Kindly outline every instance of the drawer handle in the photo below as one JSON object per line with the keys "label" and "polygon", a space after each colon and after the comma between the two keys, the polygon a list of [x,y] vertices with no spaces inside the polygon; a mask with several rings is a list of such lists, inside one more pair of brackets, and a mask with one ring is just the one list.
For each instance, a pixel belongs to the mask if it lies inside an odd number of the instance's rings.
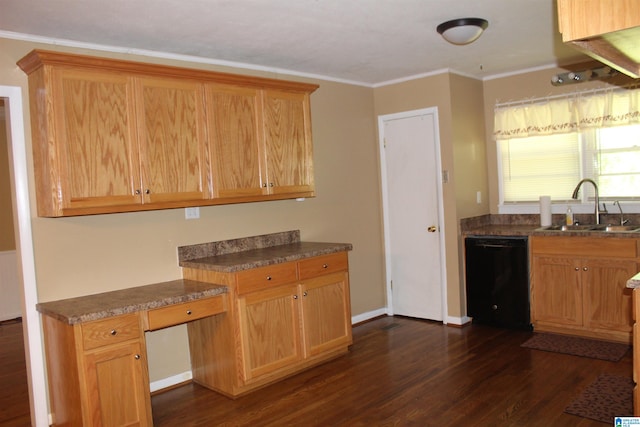
{"label": "drawer handle", "polygon": [[327,265],[326,263],[322,265],[323,270],[324,269],[328,268],[328,263]]}
{"label": "drawer handle", "polygon": [[141,356],[139,354],[135,354],[134,357],[136,360],[139,360]]}
{"label": "drawer handle", "polygon": [[273,280],[272,279],[272,277],[270,276],[266,276],[266,280],[269,281]]}
{"label": "drawer handle", "polygon": [[187,310],[186,313],[187,315],[191,315],[192,313],[192,311],[191,310]]}
{"label": "drawer handle", "polygon": [[113,336],[117,335],[117,331],[114,329],[110,331],[110,334]]}

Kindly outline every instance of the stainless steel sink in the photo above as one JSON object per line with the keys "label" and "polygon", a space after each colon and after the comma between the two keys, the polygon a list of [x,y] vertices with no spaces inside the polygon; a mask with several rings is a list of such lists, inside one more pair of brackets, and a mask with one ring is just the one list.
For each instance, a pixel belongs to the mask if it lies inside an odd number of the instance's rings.
{"label": "stainless steel sink", "polygon": [[604,227],[604,231],[607,232],[636,232],[640,231],[640,226],[636,225],[608,225]]}
{"label": "stainless steel sink", "polygon": [[582,231],[597,232],[640,232],[640,225],[620,225],[588,224],[584,225],[580,224],[581,225],[555,225],[538,228],[537,231],[552,231],[567,232],[571,231],[576,232]]}
{"label": "stainless steel sink", "polygon": [[553,226],[542,227],[537,230],[544,231],[590,231],[595,229],[598,225],[551,225]]}

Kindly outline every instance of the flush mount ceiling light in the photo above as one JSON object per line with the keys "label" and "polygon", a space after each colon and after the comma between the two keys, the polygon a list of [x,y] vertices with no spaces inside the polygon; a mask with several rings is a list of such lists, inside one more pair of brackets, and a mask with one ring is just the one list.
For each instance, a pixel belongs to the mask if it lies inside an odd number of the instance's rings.
{"label": "flush mount ceiling light", "polygon": [[461,18],[459,19],[451,20],[443,23],[437,26],[437,32],[442,35],[443,38],[452,44],[461,45],[469,44],[479,38],[484,30],[488,27],[488,21],[480,18]]}

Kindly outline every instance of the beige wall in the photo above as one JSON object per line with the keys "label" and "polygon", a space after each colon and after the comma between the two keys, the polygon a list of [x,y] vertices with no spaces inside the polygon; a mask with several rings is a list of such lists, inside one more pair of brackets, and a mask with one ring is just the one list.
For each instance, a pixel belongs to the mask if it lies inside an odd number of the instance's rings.
{"label": "beige wall", "polygon": [[632,79],[622,75],[603,82],[598,81],[560,86],[553,86],[550,79],[554,74],[587,69],[592,66],[601,68],[602,64],[589,62],[562,68],[551,67],[523,73],[506,77],[484,81],[484,106],[486,122],[486,129],[488,176],[490,196],[490,211],[494,214],[498,214],[498,202],[499,204],[496,143],[493,137],[494,122],[493,124],[494,107],[497,102],[504,102],[524,100],[535,98],[540,98],[598,88],[630,83]]}
{"label": "beige wall", "polygon": [[[200,219],[185,221],[183,209],[53,219],[33,217],[32,222],[38,293],[40,302],[137,286],[180,278],[176,250],[178,246],[295,229],[300,229],[303,240],[353,243],[354,250],[349,254],[352,309],[353,316],[385,307],[380,200],[373,107],[373,90],[369,88],[314,80],[321,86],[311,97],[316,191],[317,197],[301,202],[287,200],[200,208]],[[151,381],[189,371],[185,327],[178,327],[148,334],[148,343]],[[22,86],[25,110],[28,110],[27,76],[14,64],[34,48],[81,51],[0,38],[0,85]],[[89,52],[95,55],[176,64],[170,61],[97,52]],[[33,184],[31,180],[30,187],[31,211],[36,212]],[[195,68],[222,69],[199,64],[180,63]],[[27,152],[31,152],[30,129],[26,128]],[[32,161],[29,156],[29,176],[33,178]],[[288,76],[259,73],[268,76],[282,79]],[[237,73],[258,74],[236,69]]]}
{"label": "beige wall", "polygon": [[7,140],[7,129],[4,106],[4,101],[0,99],[0,252],[5,251],[12,251],[16,249],[13,222],[13,216],[9,167]]}

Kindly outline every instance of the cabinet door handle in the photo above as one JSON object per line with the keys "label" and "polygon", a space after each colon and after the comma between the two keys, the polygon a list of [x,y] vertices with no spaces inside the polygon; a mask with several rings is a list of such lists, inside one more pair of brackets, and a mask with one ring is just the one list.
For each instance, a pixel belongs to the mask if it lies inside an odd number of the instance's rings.
{"label": "cabinet door handle", "polygon": [[140,195],[141,193],[140,189],[136,189],[135,191],[135,195]]}
{"label": "cabinet door handle", "polygon": [[293,295],[293,299],[297,299],[296,300],[298,299],[298,295],[296,294],[297,295]]}
{"label": "cabinet door handle", "polygon": [[191,310],[187,310],[186,313],[187,315],[191,315],[192,313],[192,311]]}
{"label": "cabinet door handle", "polygon": [[303,295],[305,298],[308,294],[308,292],[306,291],[304,291]]}
{"label": "cabinet door handle", "polygon": [[583,267],[583,271],[588,271],[588,267]]}
{"label": "cabinet door handle", "polygon": [[140,354],[135,354],[134,357],[137,361],[138,360],[141,358]]}
{"label": "cabinet door handle", "polygon": [[151,193],[150,189],[146,189],[145,192],[145,194],[150,194]]}
{"label": "cabinet door handle", "polygon": [[328,263],[327,265],[326,263],[322,265],[323,270],[324,269],[327,269],[328,267]]}
{"label": "cabinet door handle", "polygon": [[580,270],[579,267],[575,267],[575,271],[579,271]]}
{"label": "cabinet door handle", "polygon": [[266,276],[266,280],[269,281],[273,280],[272,279],[272,277],[270,276]]}
{"label": "cabinet door handle", "polygon": [[263,183],[262,187],[263,185],[263,188],[265,188],[267,187],[267,183]]}
{"label": "cabinet door handle", "polygon": [[110,334],[113,336],[117,335],[117,330],[114,329],[110,331]]}
{"label": "cabinet door handle", "polygon": [[269,183],[269,186],[272,187],[275,185],[273,183]]}

